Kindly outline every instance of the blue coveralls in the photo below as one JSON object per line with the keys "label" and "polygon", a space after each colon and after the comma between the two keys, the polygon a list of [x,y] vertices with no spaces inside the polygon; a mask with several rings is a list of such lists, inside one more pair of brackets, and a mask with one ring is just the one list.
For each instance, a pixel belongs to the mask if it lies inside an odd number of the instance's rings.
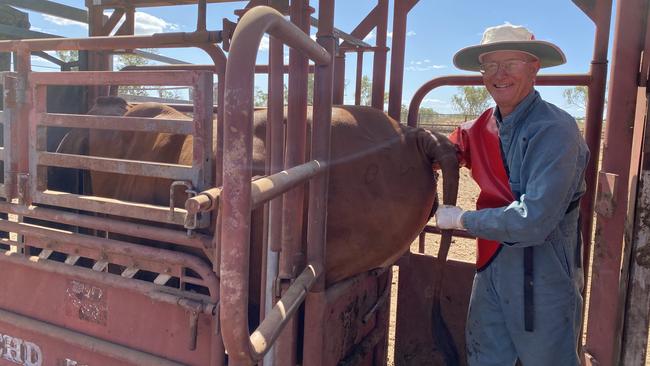
{"label": "blue coveralls", "polygon": [[[466,212],[462,218],[464,226],[472,235],[504,243],[502,250],[486,269],[476,274],[473,285],[467,322],[466,336],[469,365],[513,365],[518,357],[525,366],[580,365],[577,351],[582,314],[582,296],[583,276],[578,228],[579,209],[566,210],[585,192],[584,172],[589,156],[588,149],[573,117],[554,105],[544,101],[534,89],[508,116],[502,119],[497,107],[495,112],[504,161],[509,172],[509,183],[516,200],[506,207],[484,209]],[[533,284],[532,288],[534,327],[533,331],[526,331],[524,324],[524,248],[533,246]]]}

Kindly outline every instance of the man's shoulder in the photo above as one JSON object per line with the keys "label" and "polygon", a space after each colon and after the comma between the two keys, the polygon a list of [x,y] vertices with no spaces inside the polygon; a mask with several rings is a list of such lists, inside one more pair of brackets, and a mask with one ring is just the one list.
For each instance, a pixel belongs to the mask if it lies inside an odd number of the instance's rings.
{"label": "man's shoulder", "polygon": [[548,127],[568,128],[573,130],[577,130],[577,123],[574,117],[563,109],[547,101],[541,100],[532,110],[529,116],[529,126],[533,127],[534,126],[539,128]]}

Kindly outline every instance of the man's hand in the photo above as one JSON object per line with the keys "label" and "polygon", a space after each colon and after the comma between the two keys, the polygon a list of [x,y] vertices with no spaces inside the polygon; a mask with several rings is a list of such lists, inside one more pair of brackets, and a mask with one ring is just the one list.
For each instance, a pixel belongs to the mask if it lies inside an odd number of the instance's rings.
{"label": "man's hand", "polygon": [[440,205],[435,214],[436,221],[437,225],[440,229],[464,229],[461,218],[465,211],[460,208],[456,206],[448,205]]}

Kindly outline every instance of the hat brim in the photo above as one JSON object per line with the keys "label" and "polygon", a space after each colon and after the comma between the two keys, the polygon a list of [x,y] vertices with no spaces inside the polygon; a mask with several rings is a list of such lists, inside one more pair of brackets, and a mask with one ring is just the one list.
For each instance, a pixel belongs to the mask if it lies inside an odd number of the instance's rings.
{"label": "hat brim", "polygon": [[471,46],[461,49],[454,55],[453,62],[456,67],[463,70],[474,71],[479,71],[480,66],[479,57],[482,54],[497,51],[522,51],[536,56],[540,61],[540,67],[545,68],[564,64],[566,60],[564,53],[554,44],[544,41],[533,40],[529,41],[508,41],[496,42],[488,44]]}

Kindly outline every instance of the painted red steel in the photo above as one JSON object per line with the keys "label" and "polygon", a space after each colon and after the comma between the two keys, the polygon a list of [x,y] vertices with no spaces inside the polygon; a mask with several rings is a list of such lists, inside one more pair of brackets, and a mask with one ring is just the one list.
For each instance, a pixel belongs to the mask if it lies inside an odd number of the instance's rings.
{"label": "painted red steel", "polygon": [[[214,323],[210,314],[198,314],[196,350],[190,350],[189,342],[193,337],[188,326],[189,312],[172,301],[171,295],[166,295],[151,284],[140,284],[141,289],[122,285],[127,282],[117,276],[104,273],[88,274],[88,270],[72,271],[79,268],[60,263],[34,263],[18,255],[1,255],[0,275],[4,278],[20,278],[22,281],[1,281],[0,292],[11,295],[0,297],[0,306],[3,310],[0,325],[4,335],[31,342],[42,350],[43,364],[48,365],[65,363],[66,358],[81,364],[125,364],[132,365],[155,364],[178,364],[205,365],[209,361],[212,344],[221,341],[212,330]],[[137,314],[137,322],[133,321],[133,314]],[[110,276],[117,279],[106,281]],[[165,333],[165,337],[154,336]],[[31,299],[26,302],[19,299]],[[170,298],[161,302],[164,297]],[[161,295],[159,300],[156,293]]]}
{"label": "painted red steel", "polygon": [[386,69],[388,48],[386,47],[387,35],[388,9],[388,0],[378,0],[377,8],[379,9],[377,29],[376,30],[376,44],[377,48],[374,52],[373,69],[371,106],[377,109],[384,110],[384,101],[386,74]]}
{"label": "painted red steel", "polygon": [[249,242],[250,222],[252,144],[253,80],[255,59],[260,41],[265,32],[284,41],[290,46],[300,49],[318,65],[330,63],[330,54],[310,39],[306,34],[285,20],[280,13],[268,7],[257,7],[250,10],[242,17],[233,36],[226,73],[224,157],[224,176],[222,210],[223,221],[221,243],[221,298],[220,317],[224,340],[232,364],[248,364],[260,359],[266,350],[253,349],[247,330],[248,318],[247,310],[248,298],[247,290],[249,283],[247,266],[250,252]]}
{"label": "painted red steel", "polygon": [[393,24],[392,50],[391,59],[388,110],[388,114],[396,120],[400,120],[402,97],[405,49],[407,16],[411,9],[416,5],[419,0],[396,0],[394,5]]}
{"label": "painted red steel", "polygon": [[[615,178],[610,187],[611,196],[603,189],[608,187],[603,180],[598,183],[601,190],[598,194],[595,211],[597,215],[591,291],[587,328],[586,350],[601,364],[618,364],[620,355],[620,344],[618,336],[621,331],[624,296],[619,296],[620,272],[623,244],[628,245],[629,237],[624,231],[631,223],[627,223],[628,195],[628,183],[633,133],[642,133],[633,130],[641,53],[644,47],[643,36],[647,21],[647,2],[638,0],[622,0],[617,3],[615,31],[608,99],[607,121],[603,151],[603,157],[601,173]],[[601,207],[611,207],[611,211],[599,209]]]}

